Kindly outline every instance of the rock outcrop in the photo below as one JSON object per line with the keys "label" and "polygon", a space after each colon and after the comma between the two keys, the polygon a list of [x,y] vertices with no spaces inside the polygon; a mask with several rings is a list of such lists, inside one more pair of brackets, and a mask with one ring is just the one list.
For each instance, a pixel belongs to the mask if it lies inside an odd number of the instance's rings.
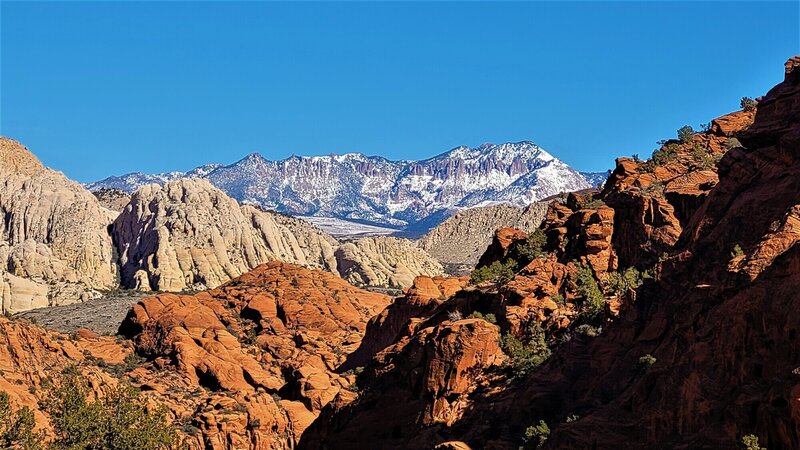
{"label": "rock outcrop", "polygon": [[213,288],[268,261],[278,259],[288,262],[335,271],[337,262],[334,256],[335,240],[306,222],[246,205],[241,205],[203,179],[182,179],[164,185],[148,185],[136,192],[113,225],[113,235],[120,258],[122,287],[143,290],[181,291],[187,289]]}
{"label": "rock outcrop", "polygon": [[[222,450],[293,449],[304,430],[331,399],[352,394],[354,374],[337,371],[347,355],[360,345],[368,319],[389,304],[389,297],[355,288],[332,273],[312,270],[290,264],[270,262],[212,291],[191,295],[164,294],[143,299],[131,310],[120,331],[131,340],[96,335],[84,329],[68,335],[45,330],[24,320],[10,321],[0,315],[0,390],[10,393],[12,408],[29,405],[35,412],[37,423],[46,430],[50,425],[47,413],[39,407],[47,394],[45,383],[67,365],[76,365],[89,381],[90,397],[100,396],[121,380],[138,387],[152,403],[167,406],[170,419],[179,424],[186,448]],[[130,356],[134,351],[148,358],[139,362]]]}
{"label": "rock outcrop", "polygon": [[60,173],[47,169],[22,144],[7,138],[0,138],[0,230],[0,311],[13,312],[37,307],[81,301],[95,295],[95,290],[112,288],[116,283],[117,272],[113,254],[113,247],[107,228],[113,219],[111,212],[102,207],[94,196],[77,183],[70,180]]}
{"label": "rock outcrop", "polygon": [[434,276],[443,274],[443,268],[436,259],[409,240],[391,237],[370,237],[345,243],[338,247],[335,253],[338,271],[345,280],[357,285],[384,286],[400,288],[410,287],[417,276]]}
{"label": "rock outcrop", "polygon": [[[253,442],[273,442],[281,438],[280,446],[291,447],[324,406],[343,390],[349,389],[353,378],[336,370],[360,343],[368,320],[390,302],[389,297],[356,289],[333,274],[278,262],[270,262],[216,289],[191,296],[166,294],[143,300],[133,308],[119,329],[122,334],[131,338],[137,351],[154,360],[157,365],[171,370],[194,386],[201,386],[213,392],[233,392],[219,397],[232,397],[246,408],[244,424],[256,418],[263,424],[260,428],[231,426],[219,438],[215,438],[217,421],[203,415],[195,416],[194,421],[205,437],[205,445],[211,448],[273,448]],[[281,425],[285,431],[277,433],[270,423]]]}
{"label": "rock outcrop", "polygon": [[[621,159],[601,194],[575,195],[553,205],[543,228],[547,236],[545,257],[537,257],[504,284],[468,287],[409,318],[393,341],[369,361],[357,383],[364,393],[357,399],[340,404],[334,399],[305,434],[300,448],[345,448],[348,441],[376,448],[428,448],[457,445],[473,448],[515,448],[540,444],[538,448],[671,448],[740,449],[743,436],[754,435],[764,448],[789,449],[800,447],[800,429],[797,332],[800,277],[800,56],[787,62],[786,79],[759,101],[757,111],[736,113],[714,120],[709,131],[666,144],[650,162]],[[522,336],[512,320],[521,313],[526,317],[518,323],[564,326],[564,318],[576,324],[585,319],[576,298],[591,296],[590,283],[605,286],[615,268],[648,268],[645,284],[617,285],[625,294],[618,320],[606,320],[601,331],[566,327],[551,347],[554,354],[540,366],[512,377],[496,366],[472,360],[470,376],[455,384],[467,390],[429,390],[427,382],[458,373],[449,366],[433,371],[423,355],[449,350],[458,331],[436,336],[435,329],[477,319],[455,320],[469,311],[493,312],[502,332]],[[539,442],[526,441],[526,430],[542,421],[548,425],[549,436]],[[509,249],[525,241],[522,235],[499,247]],[[437,338],[425,341],[424,353],[414,343],[426,336]],[[384,413],[390,405],[398,405],[390,416]],[[458,354],[450,354],[450,360],[463,361]],[[498,350],[481,347],[488,354]]]}
{"label": "rock outcrop", "polygon": [[449,273],[456,275],[466,273],[473,269],[491,241],[495,230],[506,227],[514,228],[526,232],[537,229],[545,217],[547,210],[547,202],[537,202],[523,208],[504,204],[469,209],[459,212],[431,230],[418,241],[418,245],[440,261],[447,269]]}

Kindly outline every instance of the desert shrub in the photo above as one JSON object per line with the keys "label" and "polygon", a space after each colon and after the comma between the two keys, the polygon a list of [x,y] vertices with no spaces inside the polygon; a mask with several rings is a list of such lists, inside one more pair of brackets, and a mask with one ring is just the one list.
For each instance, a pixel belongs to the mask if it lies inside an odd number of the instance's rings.
{"label": "desert shrub", "polygon": [[742,146],[741,142],[736,138],[728,138],[725,143],[725,147],[729,150],[735,148],[743,147]]}
{"label": "desert shrub", "polygon": [[472,313],[466,318],[471,319],[481,319],[493,324],[497,323],[496,317],[494,314],[490,313],[485,315],[480,312],[476,311]]}
{"label": "desert shrub", "polygon": [[544,444],[547,440],[549,436],[550,432],[549,426],[541,419],[537,424],[530,426],[525,430],[524,441],[526,443],[534,445],[538,448]]}
{"label": "desert shrub", "polygon": [[592,201],[588,202],[584,205],[584,209],[598,209],[601,207],[605,206],[606,204],[603,200],[598,198],[599,199],[593,199]]}
{"label": "desert shrub", "polygon": [[461,312],[457,310],[453,310],[453,311],[448,312],[448,320],[452,322],[455,322],[463,319],[463,316]]}
{"label": "desert shrub", "polygon": [[551,300],[559,306],[563,306],[567,303],[563,295],[557,293],[557,294],[551,296]]}
{"label": "desert shrub", "polygon": [[741,101],[740,102],[740,106],[743,111],[747,111],[747,112],[755,110],[757,106],[757,101],[751,98],[747,97],[742,97]]}
{"label": "desert shrub", "polygon": [[570,423],[578,421],[580,418],[580,416],[573,414],[571,415],[569,415],[566,419],[566,423]]}
{"label": "desert shrub", "polygon": [[676,158],[678,153],[678,146],[674,143],[669,143],[656,150],[652,153],[651,158],[640,166],[640,169],[645,172],[652,172],[656,167],[664,165]]}
{"label": "desert shrub", "polygon": [[122,383],[110,391],[105,398],[91,402],[87,400],[89,389],[86,382],[78,370],[73,366],[67,368],[64,372],[59,386],[52,388],[49,397],[43,403],[44,408],[50,415],[55,437],[50,448],[58,450],[86,449],[90,450],[167,449],[173,447],[178,440],[173,425],[167,422],[167,410],[163,407],[153,411],[148,409],[136,388]]}
{"label": "desert shrub", "polygon": [[587,314],[590,318],[597,316],[602,310],[605,303],[605,299],[594,276],[592,269],[584,264],[579,264],[576,280],[577,292],[584,298],[583,307],[583,312]]}
{"label": "desert shrub", "polygon": [[34,432],[35,424],[35,420],[33,412],[30,408],[26,407],[20,408],[12,413],[9,400],[9,395],[5,392],[0,391],[0,449],[32,450],[41,448],[40,443],[44,436],[39,432]]}
{"label": "desert shrub", "polygon": [[692,127],[688,125],[686,125],[678,129],[677,134],[680,141],[685,143],[692,142],[694,138],[694,131]]}
{"label": "desert shrub", "polygon": [[758,437],[752,434],[742,436],[741,443],[741,447],[747,450],[766,450],[766,448],[760,446]]}
{"label": "desert shrub", "polygon": [[702,123],[701,122],[700,127],[703,132],[709,132],[711,128],[712,125],[710,121],[709,123]]}
{"label": "desert shrub", "polygon": [[515,257],[521,261],[525,265],[536,258],[542,255],[547,242],[547,238],[543,230],[537,229],[529,234],[525,240],[515,246],[514,251]]}
{"label": "desert shrub", "polygon": [[538,366],[550,356],[551,352],[546,342],[544,332],[538,324],[534,324],[529,327],[528,333],[529,337],[527,343],[524,343],[511,333],[504,334],[500,339],[500,344],[501,348],[510,358],[510,362],[513,369],[515,378],[521,378],[533,369]]}
{"label": "desert shrub", "polygon": [[646,354],[639,358],[638,362],[638,366],[641,371],[645,371],[650,368],[654,364],[655,364],[657,360],[654,356],[650,354]]}
{"label": "desert shrub", "polygon": [[509,260],[503,263],[496,261],[490,265],[477,268],[471,272],[471,282],[474,284],[479,284],[488,281],[492,281],[499,285],[504,284],[512,279],[515,273],[516,263],[514,260]]}
{"label": "desert shrub", "polygon": [[744,255],[744,254],[743,250],[739,244],[735,244],[731,252],[731,257],[734,258],[739,257]]}
{"label": "desert shrub", "polygon": [[582,324],[575,328],[576,333],[589,337],[594,337],[599,336],[602,332],[602,327],[598,327],[586,324]]}
{"label": "desert shrub", "polygon": [[693,161],[695,166],[701,169],[708,169],[716,166],[722,157],[722,154],[715,154],[711,152],[698,143],[695,143],[692,153]]}
{"label": "desert shrub", "polygon": [[609,273],[607,279],[608,286],[611,292],[615,294],[624,294],[641,286],[643,281],[640,272],[634,267],[630,267],[621,272],[619,271]]}

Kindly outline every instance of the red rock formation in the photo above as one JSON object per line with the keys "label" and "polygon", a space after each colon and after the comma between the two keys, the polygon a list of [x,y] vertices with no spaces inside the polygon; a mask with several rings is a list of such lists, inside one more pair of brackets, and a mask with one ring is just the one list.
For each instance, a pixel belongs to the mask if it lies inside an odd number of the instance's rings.
{"label": "red rock formation", "polygon": [[[437,445],[479,448],[519,448],[527,427],[546,420],[552,430],[544,448],[738,448],[741,437],[753,433],[769,449],[800,449],[800,377],[800,349],[795,342],[800,325],[798,306],[800,287],[800,66],[800,57],[788,62],[786,80],[761,99],[751,127],[752,113],[735,113],[713,121],[710,131],[694,136],[693,142],[664,144],[672,155],[655,165],[622,158],[602,193],[571,198],[553,205],[545,226],[551,258],[538,258],[500,290],[464,289],[424,316],[407,321],[409,332],[376,356],[358,380],[365,393],[346,405],[334,400],[302,438],[301,448],[344,448],[343,441],[374,448],[431,448]],[[477,305],[499,312],[498,323],[509,331],[515,314],[544,323],[561,309],[569,319],[570,296],[562,309],[547,300],[557,293],[570,293],[570,267],[563,258],[581,257],[598,275],[617,266],[647,266],[658,260],[662,252],[669,252],[660,277],[640,287],[636,300],[598,338],[577,337],[558,347],[548,361],[521,380],[511,381],[497,366],[477,364],[457,385],[469,387],[469,394],[443,392],[432,396],[424,383],[431,378],[424,358],[409,358],[424,341],[426,356],[451,347],[452,341],[434,332],[452,324],[441,313]],[[491,250],[493,261],[505,258],[515,243],[498,240]],[[718,164],[719,179],[705,156],[722,154],[731,145]],[[726,140],[735,136],[744,147],[737,147]],[[432,415],[436,405],[445,405],[441,415]],[[442,368],[434,379],[450,373]],[[447,357],[459,361],[458,352]]]}
{"label": "red rock formation", "polygon": [[36,410],[38,423],[47,428],[48,419],[38,408],[42,378],[56,373],[67,365],[77,364],[88,377],[95,395],[118,382],[111,371],[103,370],[110,364],[120,364],[134,349],[151,360],[124,375],[124,379],[143,390],[146,395],[169,408],[172,418],[197,430],[187,435],[187,445],[193,449],[266,449],[293,448],[306,427],[315,419],[320,410],[341,391],[350,387],[355,377],[336,373],[336,368],[359,346],[368,321],[390,302],[388,297],[355,288],[331,273],[306,269],[295,265],[273,262],[262,266],[214,290],[193,295],[160,295],[144,299],[133,307],[120,330],[133,341],[119,341],[112,337],[99,337],[85,331],[71,337],[48,331],[26,322],[9,322],[0,316],[0,391],[9,391],[14,407],[28,405]]}

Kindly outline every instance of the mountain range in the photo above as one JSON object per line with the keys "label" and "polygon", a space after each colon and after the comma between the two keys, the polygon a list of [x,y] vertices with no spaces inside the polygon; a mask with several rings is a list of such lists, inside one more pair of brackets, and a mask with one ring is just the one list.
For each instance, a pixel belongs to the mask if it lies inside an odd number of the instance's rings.
{"label": "mountain range", "polygon": [[157,174],[132,173],[108,178],[86,185],[90,190],[113,189],[132,192],[147,184],[161,184],[181,178],[204,178],[238,201],[293,215],[328,217],[400,227],[406,227],[436,214],[446,218],[450,211],[498,203],[506,203],[522,206],[559,193],[581,190],[595,185],[606,173],[579,173],[532,142],[525,141],[517,143],[487,144],[474,148],[462,146],[423,161],[395,160],[355,153],[321,156],[294,156],[281,160],[270,160],[255,152],[231,165],[207,164],[186,172],[172,172]]}

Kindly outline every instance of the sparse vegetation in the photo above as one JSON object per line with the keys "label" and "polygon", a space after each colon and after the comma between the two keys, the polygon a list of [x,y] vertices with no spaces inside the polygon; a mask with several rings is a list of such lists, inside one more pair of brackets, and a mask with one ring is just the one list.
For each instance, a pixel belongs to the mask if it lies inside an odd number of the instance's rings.
{"label": "sparse vegetation", "polygon": [[524,242],[515,246],[514,251],[516,258],[520,260],[525,265],[536,258],[542,255],[547,242],[547,237],[542,229],[536,229],[528,235]]}
{"label": "sparse vegetation", "polygon": [[580,419],[580,416],[573,414],[571,415],[569,415],[566,419],[566,423],[571,423],[576,421]]}
{"label": "sparse vegetation", "polygon": [[479,284],[487,281],[491,281],[499,285],[505,284],[512,279],[515,273],[516,262],[510,259],[503,263],[496,261],[490,265],[477,268],[471,272],[471,284]]}
{"label": "sparse vegetation", "polygon": [[546,342],[544,332],[537,323],[533,323],[528,330],[528,342],[524,343],[511,333],[504,334],[500,339],[500,344],[501,348],[510,358],[510,362],[513,369],[515,378],[521,378],[544,361],[550,356],[551,352]]}
{"label": "sparse vegetation", "polygon": [[630,267],[622,271],[612,272],[608,274],[607,281],[608,287],[611,293],[619,295],[624,295],[630,291],[635,290],[642,284],[643,280],[640,272],[634,267]]}
{"label": "sparse vegetation", "polygon": [[550,431],[549,427],[545,421],[541,420],[536,424],[528,427],[525,432],[524,439],[523,439],[525,443],[534,445],[537,448],[543,445],[549,437]]}
{"label": "sparse vegetation", "polygon": [[743,250],[739,244],[735,244],[731,252],[731,256],[732,258],[736,258],[744,255],[744,254]]}
{"label": "sparse vegetation", "polygon": [[584,300],[583,305],[583,311],[590,319],[595,317],[601,313],[605,303],[605,299],[602,292],[599,287],[591,268],[582,264],[578,264],[578,273],[576,279],[577,293],[582,296]]}
{"label": "sparse vegetation", "polygon": [[5,392],[0,391],[0,449],[9,449],[32,450],[41,448],[40,443],[44,436],[40,433],[34,431],[35,425],[35,420],[33,412],[29,407],[21,407],[12,413],[9,400],[9,395]]}
{"label": "sparse vegetation", "polygon": [[76,367],[70,366],[63,373],[59,385],[52,388],[43,406],[50,416],[55,437],[50,447],[55,450],[90,449],[118,450],[139,449],[154,450],[171,448],[177,443],[177,435],[173,426],[168,423],[165,408],[154,410],[147,408],[137,389],[127,384],[121,384],[109,392],[105,398],[91,402],[87,399],[89,392],[88,385]]}
{"label": "sparse vegetation", "polygon": [[678,153],[678,145],[674,143],[668,143],[653,152],[650,159],[640,165],[640,169],[645,172],[652,172],[656,167],[664,165],[676,158]]}
{"label": "sparse vegetation", "polygon": [[656,363],[657,359],[653,355],[649,354],[646,354],[639,358],[638,362],[638,366],[641,371],[647,371],[652,365]]}
{"label": "sparse vegetation", "polygon": [[715,154],[711,152],[698,143],[696,143],[692,152],[693,161],[695,166],[700,169],[708,169],[716,167],[722,157],[722,154]]}
{"label": "sparse vegetation", "polygon": [[742,110],[748,112],[753,111],[756,109],[758,101],[748,97],[742,97],[741,101],[740,102],[740,106]]}
{"label": "sparse vegetation", "polygon": [[598,209],[606,205],[606,204],[602,199],[598,198],[596,198],[589,202],[584,205],[584,209]]}
{"label": "sparse vegetation", "polygon": [[480,312],[476,311],[475,311],[468,316],[469,319],[481,319],[493,324],[497,324],[497,320],[495,315],[491,313],[489,313],[485,315]]}
{"label": "sparse vegetation", "polygon": [[688,143],[693,141],[694,137],[694,130],[690,125],[686,125],[682,127],[677,131],[678,138],[681,142]]}
{"label": "sparse vegetation", "polygon": [[453,310],[448,313],[448,320],[452,322],[455,322],[463,319],[463,316],[461,312],[457,310]]}
{"label": "sparse vegetation", "polygon": [[746,450],[768,450],[760,445],[758,437],[752,434],[742,436],[741,443],[741,447]]}

